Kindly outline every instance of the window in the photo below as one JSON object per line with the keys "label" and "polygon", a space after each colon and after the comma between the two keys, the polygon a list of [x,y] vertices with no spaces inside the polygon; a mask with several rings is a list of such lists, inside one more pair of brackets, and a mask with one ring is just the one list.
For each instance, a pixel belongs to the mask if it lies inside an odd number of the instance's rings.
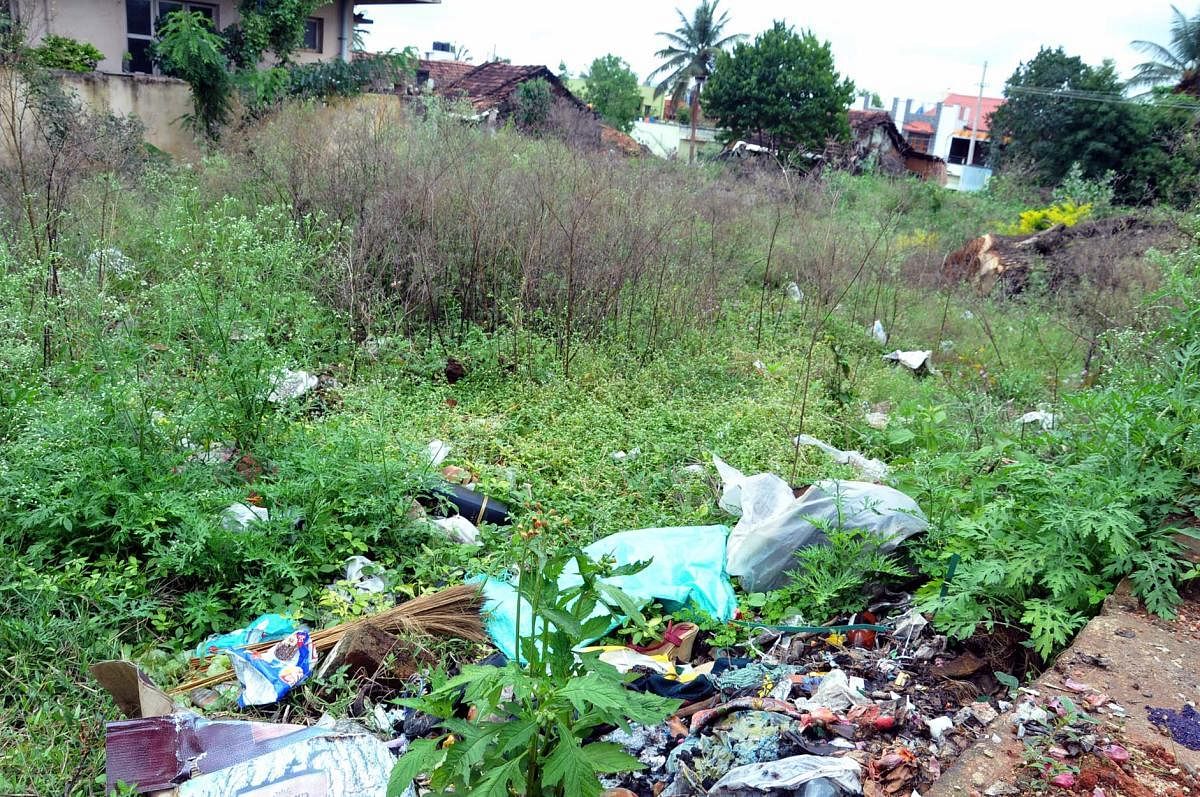
{"label": "window", "polygon": [[324,20],[320,18],[309,18],[306,22],[302,49],[317,52],[323,52],[323,24]]}
{"label": "window", "polygon": [[153,73],[155,69],[150,50],[154,38],[163,18],[174,11],[184,10],[201,13],[213,23],[214,30],[218,28],[217,6],[210,3],[176,2],[172,0],[126,0],[127,40],[127,51],[129,55],[126,70],[132,72]]}

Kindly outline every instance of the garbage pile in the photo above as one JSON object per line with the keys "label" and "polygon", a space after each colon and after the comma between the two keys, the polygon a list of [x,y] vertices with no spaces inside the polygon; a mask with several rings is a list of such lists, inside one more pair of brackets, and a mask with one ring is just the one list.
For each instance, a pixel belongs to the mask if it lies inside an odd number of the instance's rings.
{"label": "garbage pile", "polygon": [[[906,795],[923,790],[973,741],[990,732],[989,727],[1012,703],[995,699],[985,688],[996,683],[985,659],[966,651],[952,653],[945,637],[933,634],[926,618],[909,606],[908,596],[883,595],[852,622],[821,628],[760,628],[746,644],[744,652],[703,664],[689,663],[685,669],[705,671],[686,685],[688,702],[661,727],[613,731],[604,740],[621,744],[648,767],[637,773],[609,778],[604,785],[640,794],[682,797],[693,795],[802,794],[809,797],[859,794]],[[633,683],[669,696],[679,696],[671,681]],[[632,665],[633,672],[655,672],[654,665]]]}
{"label": "garbage pile", "polygon": [[[680,707],[661,725],[601,729],[596,738],[622,746],[645,766],[641,771],[602,778],[612,795],[743,797],[747,795],[908,795],[921,792],[1009,707],[987,651],[951,646],[914,606],[912,595],[882,587],[865,590],[860,611],[825,625],[768,625],[740,618],[732,574],[748,592],[774,589],[784,583],[800,548],[821,544],[833,522],[871,533],[889,551],[928,525],[913,499],[880,483],[827,480],[798,492],[773,473],[748,476],[714,457],[724,488],[718,505],[738,518],[735,525],[642,529],[611,534],[584,549],[589,558],[616,562],[618,574],[604,580],[641,606],[692,607],[718,623],[738,623],[744,642],[716,648],[695,622],[666,622],[660,638],[641,645],[611,644],[612,637],[578,638],[577,655],[594,655],[627,676],[626,688],[680,700]],[[108,784],[134,784],[140,792],[172,789],[182,796],[233,793],[383,795],[395,755],[423,736],[453,743],[434,718],[397,705],[396,698],[422,694],[432,662],[419,658],[397,633],[457,636],[496,648],[484,664],[520,660],[516,642],[553,618],[535,616],[511,579],[481,577],[335,627],[315,630],[278,615],[263,615],[243,628],[199,642],[190,680],[168,694],[129,662],[102,662],[92,669],[129,718],[108,725]],[[349,677],[363,679],[351,712],[363,725],[323,718],[315,724],[255,723],[206,717],[203,712],[236,699],[238,707],[278,704],[300,683],[344,668]],[[460,542],[475,542],[475,523],[509,521],[508,509],[447,479],[438,501],[460,510]],[[346,600],[383,595],[384,576],[369,558],[357,556],[346,563],[345,578],[328,589]],[[624,618],[599,603],[586,627],[613,631]],[[579,572],[568,567],[556,578],[562,592],[581,584]],[[441,465],[448,447],[434,440],[428,453],[431,467]]]}

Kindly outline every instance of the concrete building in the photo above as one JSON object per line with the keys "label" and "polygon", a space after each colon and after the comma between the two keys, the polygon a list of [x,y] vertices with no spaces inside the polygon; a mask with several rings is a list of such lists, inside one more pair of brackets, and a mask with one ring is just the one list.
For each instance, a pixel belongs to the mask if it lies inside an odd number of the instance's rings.
{"label": "concrete building", "polygon": [[[14,15],[27,29],[32,44],[51,34],[72,38],[92,44],[104,54],[97,71],[108,73],[153,73],[154,69],[149,54],[159,20],[170,12],[182,9],[198,12],[210,18],[219,31],[239,21],[238,0],[213,0],[209,2],[181,2],[174,0],[10,0]],[[354,36],[355,6],[441,3],[441,0],[361,0],[357,3],[346,0],[321,5],[307,21],[304,46],[294,57],[299,62],[339,59],[349,60]]]}

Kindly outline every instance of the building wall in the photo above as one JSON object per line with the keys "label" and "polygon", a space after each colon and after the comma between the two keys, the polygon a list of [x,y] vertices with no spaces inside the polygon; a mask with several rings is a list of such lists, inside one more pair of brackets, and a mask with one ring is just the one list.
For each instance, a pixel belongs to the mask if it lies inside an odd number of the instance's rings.
{"label": "building wall", "polygon": [[193,111],[191,91],[187,84],[175,79],[149,75],[109,75],[98,73],[84,74],[62,73],[60,78],[65,86],[76,93],[84,104],[96,111],[110,111],[116,115],[134,114],[145,125],[145,138],[147,142],[177,158],[190,159],[199,155],[193,134],[182,125],[180,118]]}
{"label": "building wall", "polygon": [[[97,69],[102,72],[122,73],[123,56],[127,50],[125,0],[16,0],[20,20],[28,26],[30,41],[35,44],[49,34],[65,36],[93,44],[105,55]],[[337,58],[341,50],[339,8],[343,9],[348,18],[345,29],[347,37],[353,34],[352,15],[353,3],[334,3],[321,6],[313,15],[323,20],[324,32],[321,52],[297,51],[293,60],[304,63]],[[237,0],[201,0],[217,6],[217,25],[222,29],[240,20]],[[347,52],[351,42],[346,41]]]}

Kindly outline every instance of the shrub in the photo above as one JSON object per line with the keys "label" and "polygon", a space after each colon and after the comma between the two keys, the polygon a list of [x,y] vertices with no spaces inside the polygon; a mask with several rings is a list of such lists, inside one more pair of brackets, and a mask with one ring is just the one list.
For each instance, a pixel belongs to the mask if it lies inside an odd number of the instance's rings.
{"label": "shrub", "polygon": [[94,72],[100,61],[104,58],[104,54],[92,44],[57,35],[50,35],[43,39],[41,43],[31,51],[37,63],[46,68],[60,69],[80,73]]}
{"label": "shrub", "polygon": [[1073,201],[1068,200],[1044,208],[1027,210],[1021,213],[1017,224],[1010,227],[1010,234],[1030,234],[1046,230],[1059,225],[1070,227],[1089,217],[1092,212],[1092,204],[1077,204]]}
{"label": "shrub", "polygon": [[550,84],[544,79],[538,78],[521,83],[514,95],[512,113],[513,120],[522,129],[535,132],[544,129],[549,119],[554,97]]}

